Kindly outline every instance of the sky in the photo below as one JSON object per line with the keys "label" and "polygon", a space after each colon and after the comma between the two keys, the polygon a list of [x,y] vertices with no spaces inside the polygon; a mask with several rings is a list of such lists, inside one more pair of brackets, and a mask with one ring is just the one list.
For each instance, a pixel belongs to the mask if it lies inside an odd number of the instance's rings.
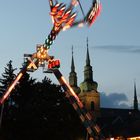
{"label": "sky", "polygon": [[[83,72],[85,64],[86,50],[86,42],[87,36],[89,41],[89,49],[91,64],[93,67],[93,78],[98,84],[98,91],[102,93],[101,100],[103,106],[122,107],[124,108],[133,106],[134,84],[135,79],[137,86],[137,92],[139,103],[140,101],[140,66],[139,62],[140,58],[140,16],[139,11],[140,0],[101,0],[102,8],[101,14],[97,19],[93,26],[89,28],[86,25],[82,28],[73,28],[66,31],[60,33],[51,47],[49,54],[52,55],[61,60],[61,66],[60,70],[66,78],[68,80],[70,70],[71,60],[71,48],[73,44],[74,50],[74,56],[75,66],[78,78],[78,85],[83,81]],[[48,0],[0,0],[0,74],[4,73],[4,68],[9,61],[9,60],[13,60],[13,67],[18,68],[17,73],[23,62],[23,54],[27,53],[34,53],[36,50],[36,44],[43,44],[45,39],[51,31],[52,25],[51,19],[49,15],[50,10]],[[40,69],[36,72],[30,75],[40,81],[46,74],[42,73],[42,69]],[[81,0],[82,5],[85,13],[90,6],[92,0]],[[77,7],[78,14],[77,18],[82,18],[80,9]],[[55,77],[49,74],[48,77],[54,82],[56,82]],[[60,1],[65,3],[65,0],[60,0]]]}

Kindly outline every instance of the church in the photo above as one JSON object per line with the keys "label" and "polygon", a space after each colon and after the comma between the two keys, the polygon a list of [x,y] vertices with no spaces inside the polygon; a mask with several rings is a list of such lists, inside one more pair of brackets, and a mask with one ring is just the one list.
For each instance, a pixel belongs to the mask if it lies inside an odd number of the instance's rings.
{"label": "church", "polygon": [[[93,72],[92,67],[90,63],[90,57],[88,43],[88,38],[87,41],[87,46],[86,59],[86,63],[84,67],[84,81],[80,83],[78,87],[77,80],[77,74],[75,70],[74,58],[73,53],[73,48],[72,51],[71,70],[70,74],[69,75],[69,83],[82,102],[90,113],[95,116],[95,120],[100,127],[101,131],[105,137],[107,139],[118,140],[140,140],[140,112],[138,107],[138,103],[136,87],[136,83],[134,83],[134,90],[133,109],[129,109],[113,108],[104,108],[100,106],[100,94],[98,91],[98,84],[93,78]],[[87,140],[89,140],[88,137]]]}

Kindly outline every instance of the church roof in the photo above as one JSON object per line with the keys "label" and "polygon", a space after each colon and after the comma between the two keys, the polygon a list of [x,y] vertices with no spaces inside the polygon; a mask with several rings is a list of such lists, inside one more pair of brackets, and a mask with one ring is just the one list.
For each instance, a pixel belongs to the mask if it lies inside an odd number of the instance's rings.
{"label": "church roof", "polygon": [[110,136],[114,137],[121,136],[129,138],[127,137],[133,137],[140,136],[140,111],[137,111],[133,109],[123,109],[105,108],[101,108],[101,118],[100,116],[97,120],[97,122],[102,130],[102,132],[105,136],[106,137],[110,137]]}

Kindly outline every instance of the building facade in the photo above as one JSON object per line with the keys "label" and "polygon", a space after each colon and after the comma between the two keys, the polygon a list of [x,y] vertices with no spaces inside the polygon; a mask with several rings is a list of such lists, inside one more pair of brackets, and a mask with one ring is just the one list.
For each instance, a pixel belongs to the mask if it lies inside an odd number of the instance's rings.
{"label": "building facade", "polygon": [[93,78],[93,72],[92,67],[90,63],[90,57],[88,43],[88,38],[87,40],[87,46],[86,59],[86,63],[84,67],[84,78],[83,82],[81,82],[79,87],[78,88],[77,81],[77,74],[75,71],[74,59],[73,54],[73,48],[72,50],[72,54],[71,71],[69,77],[69,83],[77,94],[85,106],[88,111],[92,113],[95,117],[97,122],[106,138],[107,139],[113,138],[116,139],[130,139],[134,136],[136,138],[140,136],[140,112],[138,108],[138,103],[136,85],[135,81],[134,83],[134,91],[133,108],[131,109],[127,109],[105,108],[101,108],[100,105],[100,94],[98,91],[98,84]]}

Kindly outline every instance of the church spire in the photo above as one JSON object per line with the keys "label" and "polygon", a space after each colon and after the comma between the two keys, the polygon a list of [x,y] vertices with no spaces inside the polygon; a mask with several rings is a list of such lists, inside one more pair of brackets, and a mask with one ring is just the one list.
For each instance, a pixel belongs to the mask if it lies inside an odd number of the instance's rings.
{"label": "church spire", "polygon": [[100,115],[100,95],[98,91],[97,90],[98,84],[97,82],[93,80],[93,74],[92,67],[90,63],[90,56],[89,52],[90,54],[88,43],[88,39],[87,37],[86,44],[86,48],[87,46],[86,51],[87,49],[86,56],[86,63],[84,67],[84,81],[81,83],[80,84],[81,94],[80,92],[79,97],[84,104],[88,111],[94,111],[94,115],[95,117],[99,117]]}
{"label": "church spire", "polygon": [[87,49],[86,62],[86,66],[90,66],[90,59],[89,55],[88,42],[88,37],[87,40]]}
{"label": "church spire", "polygon": [[81,93],[80,92],[80,89],[77,85],[77,73],[75,71],[74,59],[73,54],[73,45],[72,48],[72,53],[71,66],[71,71],[69,75],[69,83],[70,85],[77,94]]}
{"label": "church spire", "polygon": [[96,90],[97,92],[97,85],[98,87],[97,81],[96,83],[93,79],[93,75],[92,66],[90,64],[90,57],[89,52],[88,41],[88,37],[87,40],[87,46],[86,61],[86,65],[84,67],[84,80],[80,85],[81,91],[84,92],[91,91],[92,90]]}
{"label": "church spire", "polygon": [[73,55],[73,45],[72,47],[72,57],[71,68],[71,72],[75,72],[75,68]]}
{"label": "church spire", "polygon": [[136,84],[134,80],[134,110],[138,110],[138,104],[137,95]]}
{"label": "church spire", "polygon": [[89,81],[93,82],[93,77],[92,66],[90,64],[90,59],[88,45],[88,37],[87,39],[87,49],[86,60],[86,64],[84,68],[84,81]]}

